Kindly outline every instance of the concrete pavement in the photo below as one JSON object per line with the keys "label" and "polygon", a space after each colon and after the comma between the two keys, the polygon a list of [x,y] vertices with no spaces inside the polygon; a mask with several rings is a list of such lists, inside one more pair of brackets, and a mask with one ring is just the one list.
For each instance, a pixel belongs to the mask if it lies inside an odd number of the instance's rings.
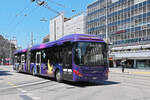
{"label": "concrete pavement", "polygon": [[149,97],[150,89],[150,80],[149,76],[145,77],[145,75],[146,74],[136,74],[133,72],[149,72],[149,70],[135,69],[125,69],[125,73],[121,73],[121,68],[110,68],[109,78],[108,81],[102,82],[99,84],[80,83],[76,83],[65,81],[63,83],[59,83],[51,79],[43,77],[35,77],[31,75],[22,73],[15,73],[12,69],[12,67],[6,66],[0,66],[0,100],[52,100],[150,100],[150,95]]}
{"label": "concrete pavement", "polygon": [[[124,74],[130,74],[139,75],[150,76],[150,69],[137,69],[131,68],[133,69],[129,68],[125,68]],[[122,68],[109,68],[109,71],[113,73],[123,73],[122,70]]]}

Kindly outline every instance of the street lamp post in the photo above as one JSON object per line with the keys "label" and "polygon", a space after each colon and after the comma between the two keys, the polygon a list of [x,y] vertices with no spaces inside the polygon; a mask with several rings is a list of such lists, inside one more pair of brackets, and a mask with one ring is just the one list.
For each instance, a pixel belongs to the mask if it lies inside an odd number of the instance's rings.
{"label": "street lamp post", "polygon": [[9,50],[10,48],[9,57],[9,65],[11,65],[12,56],[11,53],[12,53],[11,50],[11,38],[10,40],[10,46]]}
{"label": "street lamp post", "polygon": [[109,42],[108,39],[108,26],[107,13],[108,13],[107,10],[107,4],[108,0],[106,0],[106,42],[108,43]]}

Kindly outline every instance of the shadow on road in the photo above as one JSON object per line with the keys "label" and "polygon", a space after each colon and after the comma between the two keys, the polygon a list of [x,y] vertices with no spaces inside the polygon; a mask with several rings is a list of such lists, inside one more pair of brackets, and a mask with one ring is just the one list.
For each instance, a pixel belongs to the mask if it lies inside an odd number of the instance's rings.
{"label": "shadow on road", "polygon": [[[105,81],[91,82],[76,82],[68,81],[64,80],[63,83],[71,86],[80,87],[82,88],[92,86],[98,86],[111,85],[120,84],[120,82],[110,81]],[[42,76],[37,76],[41,78],[42,78],[53,81],[57,81],[53,78]]]}
{"label": "shadow on road", "polygon": [[0,76],[4,76],[11,75],[13,74],[7,73],[11,71],[0,71]]}
{"label": "shadow on road", "polygon": [[63,81],[64,84],[67,84],[73,86],[84,88],[84,87],[97,86],[111,85],[117,84],[120,84],[120,82],[107,81],[93,82],[94,83],[88,82],[75,82],[67,81]]}

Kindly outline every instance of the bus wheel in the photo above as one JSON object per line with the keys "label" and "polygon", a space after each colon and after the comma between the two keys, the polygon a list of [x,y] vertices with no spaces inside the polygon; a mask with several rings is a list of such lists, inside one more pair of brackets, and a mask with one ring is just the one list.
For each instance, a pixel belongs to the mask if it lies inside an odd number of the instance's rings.
{"label": "bus wheel", "polygon": [[32,75],[35,76],[36,74],[34,68],[32,68]]}
{"label": "bus wheel", "polygon": [[56,81],[58,82],[62,82],[62,77],[59,70],[57,70],[55,76]]}
{"label": "bus wheel", "polygon": [[19,65],[17,68],[17,71],[18,73],[21,72],[21,69]]}
{"label": "bus wheel", "polygon": [[19,73],[20,72],[19,68],[16,68],[16,72]]}

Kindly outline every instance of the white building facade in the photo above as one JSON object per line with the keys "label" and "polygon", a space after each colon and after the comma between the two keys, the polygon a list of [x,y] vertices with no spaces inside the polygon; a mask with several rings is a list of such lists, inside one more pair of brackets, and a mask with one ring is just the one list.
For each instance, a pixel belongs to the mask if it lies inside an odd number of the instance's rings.
{"label": "white building facade", "polygon": [[64,35],[64,13],[59,13],[61,14],[55,17],[50,20],[50,31],[49,40],[52,41],[56,40],[60,38]]}
{"label": "white building facade", "polygon": [[85,29],[86,31],[86,25],[85,27],[86,23],[86,17],[85,13],[81,13],[81,14],[74,16],[71,18],[69,18],[71,19],[65,22],[64,23],[64,32],[65,34],[63,35],[74,34],[72,33],[77,34],[85,34],[86,33]]}
{"label": "white building facade", "polygon": [[55,17],[50,20],[50,36],[49,34],[50,41],[53,41],[58,39],[66,35],[73,34],[85,34],[86,32],[86,17],[85,13],[81,13],[74,16],[70,18],[66,18],[64,17],[64,13],[61,13],[61,14]]}

